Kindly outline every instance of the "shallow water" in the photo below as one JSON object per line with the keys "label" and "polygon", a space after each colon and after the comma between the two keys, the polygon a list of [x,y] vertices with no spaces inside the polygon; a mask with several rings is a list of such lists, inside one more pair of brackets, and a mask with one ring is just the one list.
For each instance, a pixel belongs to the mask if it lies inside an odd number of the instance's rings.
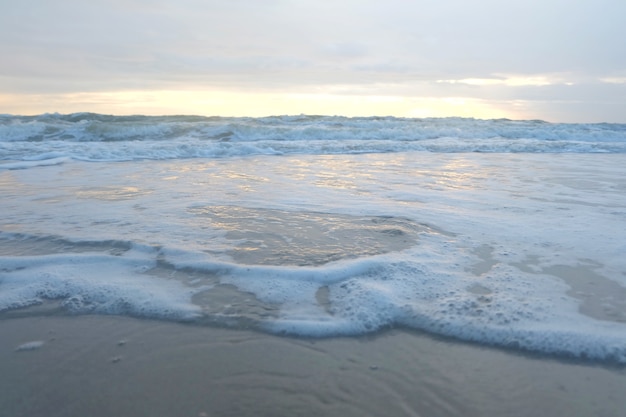
{"label": "shallow water", "polygon": [[626,309],[620,295],[626,287],[626,246],[622,231],[626,229],[626,157],[621,154],[490,154],[398,152],[379,154],[251,156],[220,159],[108,162],[62,161],[55,165],[0,170],[0,256],[0,311],[6,316],[53,300],[58,309],[75,314],[95,313],[129,315],[234,327],[248,326],[275,333],[314,336],[358,335],[400,325],[463,340],[550,354],[626,362]]}

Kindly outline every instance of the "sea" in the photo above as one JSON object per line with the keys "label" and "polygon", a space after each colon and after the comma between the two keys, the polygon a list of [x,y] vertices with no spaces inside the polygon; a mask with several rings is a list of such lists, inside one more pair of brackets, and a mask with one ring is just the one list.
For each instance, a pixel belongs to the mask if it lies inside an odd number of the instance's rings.
{"label": "sea", "polygon": [[184,116],[116,116],[88,113],[27,116],[0,115],[0,321],[29,316],[103,314],[181,322],[193,325],[251,329],[295,338],[356,337],[396,329],[422,332],[446,339],[563,358],[626,364],[626,124],[561,124],[535,120],[311,116],[306,115],[247,118]]}

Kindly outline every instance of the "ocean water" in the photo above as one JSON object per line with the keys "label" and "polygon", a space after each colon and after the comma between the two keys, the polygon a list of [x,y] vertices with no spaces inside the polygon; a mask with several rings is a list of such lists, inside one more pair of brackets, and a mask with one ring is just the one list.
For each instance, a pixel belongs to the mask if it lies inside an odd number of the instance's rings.
{"label": "ocean water", "polygon": [[56,314],[115,314],[219,326],[252,328],[278,334],[318,337],[361,335],[398,326],[468,342],[587,360],[626,363],[626,124],[555,124],[539,121],[440,119],[357,118],[306,116],[253,118],[114,116],[85,114],[0,117],[0,318]]}

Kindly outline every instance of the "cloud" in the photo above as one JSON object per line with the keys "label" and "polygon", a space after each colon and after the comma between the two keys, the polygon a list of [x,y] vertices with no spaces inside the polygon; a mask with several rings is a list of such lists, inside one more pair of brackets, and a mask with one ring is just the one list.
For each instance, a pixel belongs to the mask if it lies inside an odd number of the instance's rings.
{"label": "cloud", "polygon": [[361,43],[355,42],[333,42],[323,46],[323,51],[331,57],[348,58],[350,59],[363,57],[367,55],[367,51],[368,49],[366,45]]}
{"label": "cloud", "polygon": [[[6,5],[0,15],[0,54],[6,58],[0,61],[0,91],[13,94],[47,95],[133,91],[212,90],[266,94],[324,94],[332,90],[334,94],[361,95],[374,90],[377,97],[465,97],[469,99],[520,100],[538,96],[556,106],[574,91],[578,102],[604,94],[608,103],[616,97],[604,85],[621,86],[626,76],[626,55],[621,52],[626,27],[621,21],[626,12],[626,3],[619,0],[551,0],[528,0],[521,2],[446,0],[435,2],[344,0],[329,2],[306,0],[179,0],[175,2],[160,0],[94,0],[87,2],[75,0],[26,0]],[[574,120],[584,113],[571,113]]]}

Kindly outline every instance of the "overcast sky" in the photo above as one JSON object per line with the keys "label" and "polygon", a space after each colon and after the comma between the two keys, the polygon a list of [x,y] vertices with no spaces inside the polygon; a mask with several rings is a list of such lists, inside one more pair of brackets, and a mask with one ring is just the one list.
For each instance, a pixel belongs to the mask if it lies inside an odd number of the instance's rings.
{"label": "overcast sky", "polygon": [[0,113],[21,114],[88,111],[113,114],[186,114],[225,115],[316,114],[424,116],[457,116],[487,118],[540,119],[558,122],[626,122],[626,0],[613,0],[219,0],[0,0]]}

